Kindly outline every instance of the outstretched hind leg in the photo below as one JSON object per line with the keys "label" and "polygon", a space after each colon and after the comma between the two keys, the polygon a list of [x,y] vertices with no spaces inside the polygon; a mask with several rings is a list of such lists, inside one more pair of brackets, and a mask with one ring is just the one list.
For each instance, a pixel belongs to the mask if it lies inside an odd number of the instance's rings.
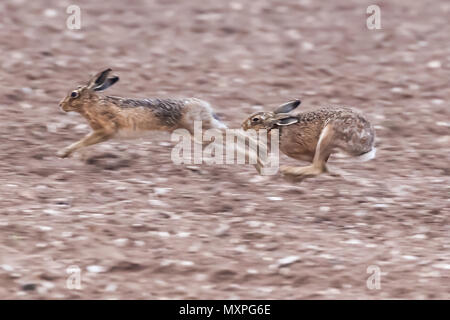
{"label": "outstretched hind leg", "polygon": [[293,180],[297,182],[309,177],[313,177],[329,171],[326,165],[326,163],[333,150],[333,143],[334,131],[332,125],[328,124],[322,131],[320,135],[319,140],[316,147],[315,153],[312,164],[308,166],[301,167],[291,166],[282,166],[280,170],[284,176],[290,180]]}

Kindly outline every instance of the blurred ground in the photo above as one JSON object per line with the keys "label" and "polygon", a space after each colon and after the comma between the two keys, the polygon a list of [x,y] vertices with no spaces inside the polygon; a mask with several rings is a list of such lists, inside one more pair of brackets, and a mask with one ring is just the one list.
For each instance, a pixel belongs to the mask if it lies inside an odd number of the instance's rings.
{"label": "blurred ground", "polygon": [[[309,299],[450,298],[449,183],[450,14],[449,1],[410,1],[380,2],[382,30],[366,29],[366,9],[373,1],[224,1],[108,1],[108,5],[80,0],[82,30],[67,30],[66,25],[68,1],[6,1],[0,2],[0,158],[0,298],[80,298],[159,299],[174,298],[253,299]],[[90,130],[78,114],[66,114],[58,109],[58,100],[103,67],[111,67],[122,79],[107,94],[135,97],[196,97],[208,100],[228,126],[237,128],[247,115],[263,107],[268,109],[296,97],[302,98],[304,109],[327,104],[343,104],[363,110],[376,127],[378,155],[374,161],[363,163],[341,163],[332,158],[331,164],[349,173],[345,179],[324,176],[293,185],[279,177],[260,177],[251,166],[175,166],[170,160],[170,137],[167,133],[132,141],[106,142],[64,161],[55,157],[56,151],[79,139]],[[67,267],[80,266],[82,290],[66,289]],[[367,289],[367,268],[373,264],[381,269],[381,290]],[[282,164],[295,163],[283,156]]]}

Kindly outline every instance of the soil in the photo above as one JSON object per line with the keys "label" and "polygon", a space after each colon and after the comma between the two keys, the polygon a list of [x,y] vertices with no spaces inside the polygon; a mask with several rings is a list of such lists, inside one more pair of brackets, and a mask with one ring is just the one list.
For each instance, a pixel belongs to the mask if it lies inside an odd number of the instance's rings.
{"label": "soil", "polygon": [[[449,185],[450,13],[449,1],[380,1],[382,30],[368,30],[366,9],[373,1],[224,1],[110,0],[108,6],[96,1],[78,0],[81,11],[81,30],[71,30],[66,27],[68,1],[33,1],[5,0],[0,3],[0,206],[0,299],[450,299]],[[81,115],[61,112],[57,103],[92,74],[110,66],[121,79],[107,94],[138,98],[153,97],[168,98],[195,97],[209,101],[220,118],[229,126],[236,129],[250,113],[273,108],[295,98],[301,98],[303,111],[331,104],[349,106],[361,110],[376,127],[377,158],[361,164],[332,157],[329,165],[345,172],[342,178],[325,175],[294,184],[278,176],[259,176],[251,165],[174,165],[170,157],[173,144],[168,133],[156,133],[139,139],[110,141],[88,148],[67,159],[59,159],[55,153],[90,132]],[[81,290],[66,285],[74,279],[73,268],[81,270]],[[380,271],[380,289],[370,289],[375,271]],[[283,156],[280,164],[303,164]]]}

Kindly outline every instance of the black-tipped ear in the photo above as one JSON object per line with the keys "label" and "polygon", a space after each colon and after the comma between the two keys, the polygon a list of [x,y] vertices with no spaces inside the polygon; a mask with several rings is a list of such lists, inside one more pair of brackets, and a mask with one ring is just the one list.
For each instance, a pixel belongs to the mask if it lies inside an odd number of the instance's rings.
{"label": "black-tipped ear", "polygon": [[113,70],[110,68],[107,69],[102,71],[98,73],[93,77],[91,79],[88,84],[88,88],[94,88],[99,86],[103,84],[106,80],[108,76],[108,74]]}
{"label": "black-tipped ear", "polygon": [[275,110],[274,112],[275,114],[282,113],[289,113],[300,105],[301,101],[297,99],[298,100],[291,101],[282,105]]}
{"label": "black-tipped ear", "polygon": [[118,81],[119,81],[119,77],[117,76],[113,76],[108,78],[99,86],[93,88],[94,91],[100,91],[104,90],[108,88],[114,84]]}
{"label": "black-tipped ear", "polygon": [[276,125],[281,126],[285,126],[297,123],[300,120],[296,117],[289,117],[281,119],[276,122]]}

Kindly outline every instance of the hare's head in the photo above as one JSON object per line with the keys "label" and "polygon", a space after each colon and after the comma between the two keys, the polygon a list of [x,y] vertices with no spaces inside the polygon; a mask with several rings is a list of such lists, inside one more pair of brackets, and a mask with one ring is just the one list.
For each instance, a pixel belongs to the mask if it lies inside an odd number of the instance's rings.
{"label": "hare's head", "polygon": [[299,100],[295,100],[284,104],[280,106],[272,112],[259,112],[254,114],[249,117],[243,122],[242,127],[245,131],[251,129],[258,131],[260,129],[265,129],[270,130],[276,126],[280,126],[289,125],[298,122],[298,118],[287,114],[296,108],[300,105],[301,101]]}
{"label": "hare's head", "polygon": [[108,68],[105,70],[98,73],[93,77],[89,80],[87,84],[82,86],[78,86],[75,90],[71,91],[58,105],[66,112],[73,111],[79,111],[84,105],[91,104],[95,101],[97,96],[96,92],[101,91],[106,89],[118,81],[119,77],[115,76],[107,77],[112,70]]}

